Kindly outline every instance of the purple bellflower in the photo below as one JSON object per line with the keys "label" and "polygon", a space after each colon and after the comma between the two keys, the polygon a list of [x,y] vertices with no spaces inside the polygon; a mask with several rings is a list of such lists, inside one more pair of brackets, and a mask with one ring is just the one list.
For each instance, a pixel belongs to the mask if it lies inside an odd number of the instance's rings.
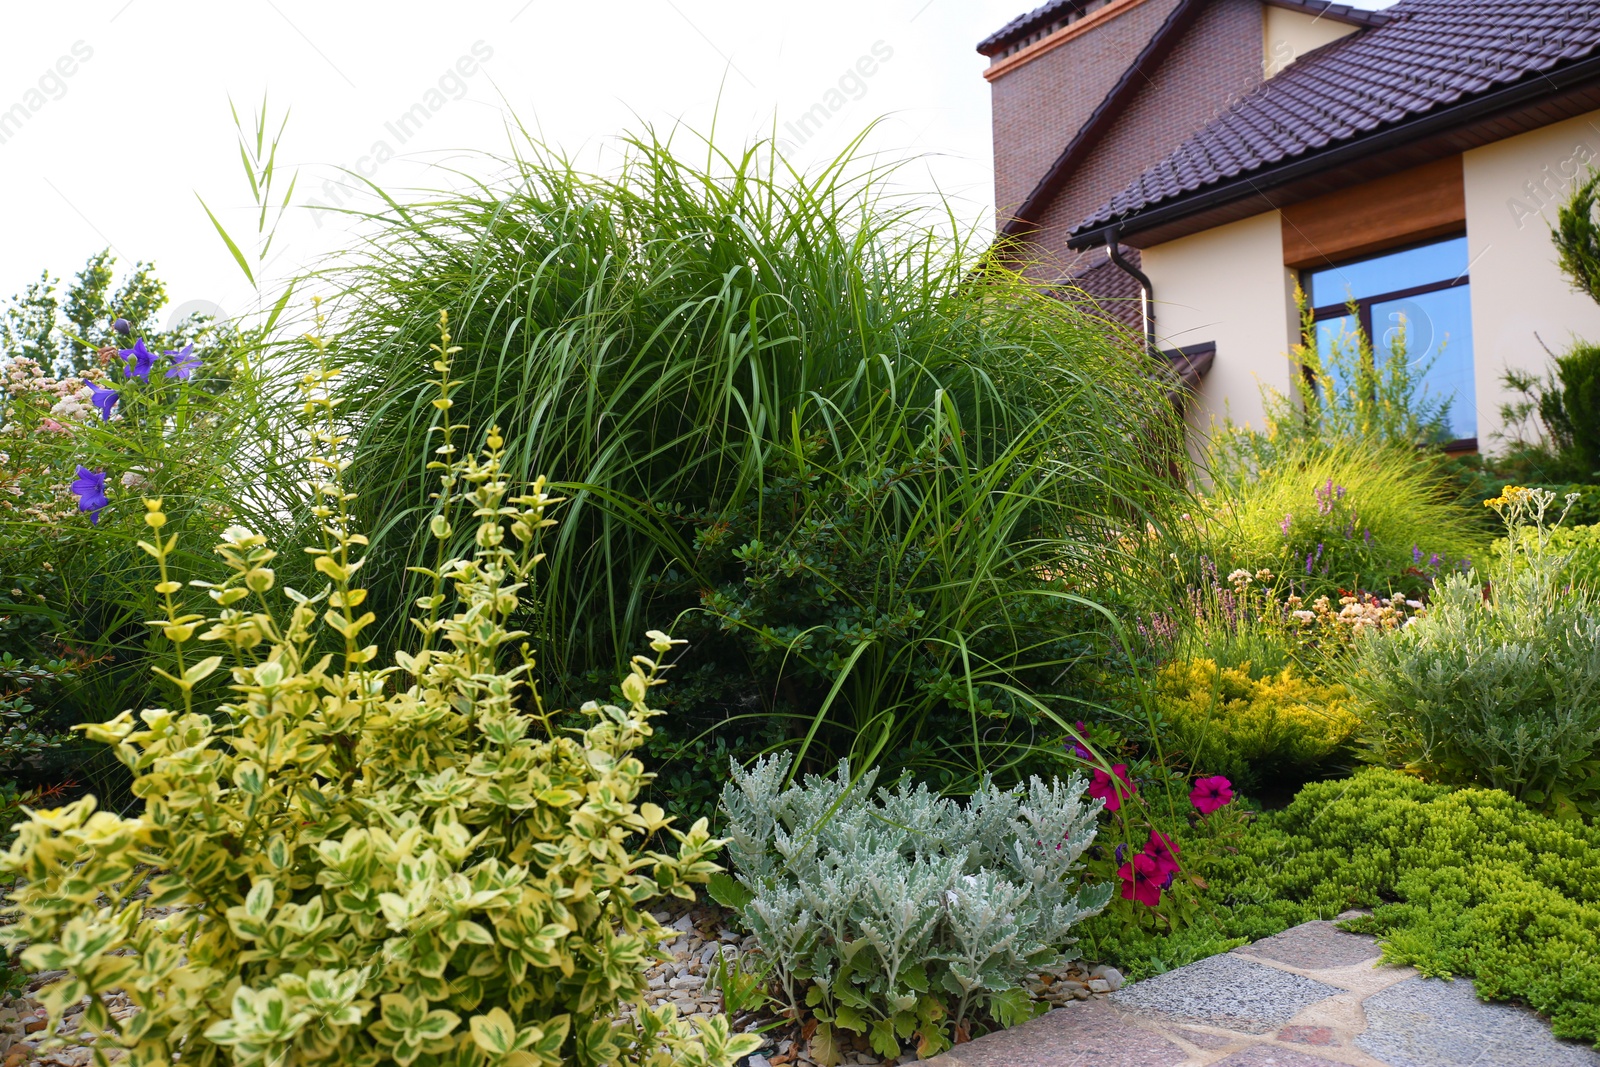
{"label": "purple bellflower", "polygon": [[123,336],[128,336],[131,332],[131,325],[125,318],[119,317],[113,322],[113,329],[119,334]]}
{"label": "purple bellflower", "polygon": [[154,366],[155,356],[146,346],[142,338],[135,341],[133,348],[119,351],[119,355],[125,360],[125,377],[129,379],[138,379],[148,382],[150,373]]}
{"label": "purple bellflower", "polygon": [[70,485],[71,492],[79,498],[79,510],[88,513],[92,523],[97,525],[99,512],[110,503],[103,490],[107,476],[105,472],[92,471],[79,464],[76,469],[77,477]]}
{"label": "purple bellflower", "polygon": [[192,343],[179,350],[164,350],[163,354],[172,358],[173,365],[165,374],[165,378],[176,378],[180,380],[188,380],[195,369],[201,365],[200,359],[192,354],[193,345]]}
{"label": "purple bellflower", "polygon": [[120,394],[116,389],[102,386],[96,382],[85,379],[84,383],[92,392],[92,404],[101,411],[103,421],[108,421],[111,415],[111,410],[120,398]]}

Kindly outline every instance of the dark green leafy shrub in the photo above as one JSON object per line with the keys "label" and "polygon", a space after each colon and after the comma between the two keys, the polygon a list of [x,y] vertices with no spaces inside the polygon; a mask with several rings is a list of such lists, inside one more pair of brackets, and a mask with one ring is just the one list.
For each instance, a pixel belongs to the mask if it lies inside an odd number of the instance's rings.
{"label": "dark green leafy shrub", "polygon": [[692,572],[699,580],[682,591],[697,594],[702,611],[687,613],[678,629],[745,679],[750,698],[740,729],[777,722],[781,737],[803,737],[835,755],[863,742],[893,766],[919,761],[920,751],[934,750],[947,773],[962,765],[964,785],[972,786],[984,770],[1025,758],[1039,731],[1055,734],[1045,707],[1064,718],[1068,703],[1050,696],[1070,687],[1075,664],[1089,652],[1102,619],[1045,573],[1068,566],[1060,541],[1026,536],[1035,517],[1026,486],[1014,480],[1007,495],[963,483],[969,472],[948,441],[929,443],[924,454],[901,466],[861,457],[844,473],[815,462],[822,448],[814,441],[798,463],[790,453],[776,457],[760,493],[735,510],[699,511],[677,520],[693,538]]}

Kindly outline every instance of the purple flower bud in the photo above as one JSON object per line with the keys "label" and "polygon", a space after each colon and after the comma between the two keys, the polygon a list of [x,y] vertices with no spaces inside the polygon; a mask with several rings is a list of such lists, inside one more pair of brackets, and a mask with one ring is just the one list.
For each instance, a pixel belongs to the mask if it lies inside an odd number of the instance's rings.
{"label": "purple flower bud", "polygon": [[113,322],[113,328],[119,335],[128,336],[131,332],[131,325],[125,318],[119,317]]}

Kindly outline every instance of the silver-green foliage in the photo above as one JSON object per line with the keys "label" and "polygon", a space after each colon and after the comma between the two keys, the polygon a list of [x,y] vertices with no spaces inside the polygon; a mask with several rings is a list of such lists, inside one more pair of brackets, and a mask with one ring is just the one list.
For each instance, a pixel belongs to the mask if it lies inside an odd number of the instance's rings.
{"label": "silver-green foliage", "polygon": [[824,1057],[836,1027],[866,1033],[883,1055],[898,1055],[899,1041],[916,1034],[923,1054],[947,1046],[946,1020],[959,1028],[971,1013],[982,1010],[1006,1026],[1033,1011],[1019,980],[1030,971],[1073,957],[1071,927],[1106,906],[1111,886],[1079,886],[1079,857],[1093,840],[1099,803],[1084,800],[1085,781],[1079,776],[1004,790],[986,782],[965,805],[902,780],[893,788],[874,789],[876,770],[852,780],[848,762],[842,760],[835,775],[787,785],[790,756],[764,758],[747,772],[734,763],[721,801],[729,823],[729,852],[739,880],[750,895],[742,910],[792,1007],[809,1004],[818,1018]]}
{"label": "silver-green foliage", "polygon": [[1555,551],[1544,514],[1554,494],[1514,487],[1491,503],[1507,517],[1510,536],[1500,544],[1500,558],[1484,573],[1453,574],[1435,587],[1428,613],[1392,635],[1373,637],[1358,644],[1350,685],[1364,705],[1366,746],[1373,761],[1412,770],[1445,783],[1499,788],[1538,808],[1600,811],[1600,607],[1589,590],[1571,580],[1566,557]]}

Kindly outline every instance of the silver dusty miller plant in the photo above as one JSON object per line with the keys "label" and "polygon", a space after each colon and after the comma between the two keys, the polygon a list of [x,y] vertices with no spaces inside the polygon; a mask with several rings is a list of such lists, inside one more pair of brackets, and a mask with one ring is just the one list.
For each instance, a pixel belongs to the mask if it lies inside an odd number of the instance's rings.
{"label": "silver dusty miller plant", "polygon": [[874,788],[876,770],[853,782],[847,760],[832,777],[807,776],[802,784],[787,784],[790,756],[765,757],[747,772],[734,763],[722,797],[742,914],[770,961],[782,995],[797,1015],[804,1003],[818,1019],[811,1052],[823,1064],[838,1062],[838,1029],[867,1034],[880,1055],[899,1056],[902,1042],[915,1036],[920,1056],[949,1047],[951,1029],[963,1030],[980,1011],[1006,1027],[1036,1011],[1019,981],[1028,973],[1075,958],[1071,928],[1107,905],[1112,886],[1079,886],[1079,857],[1093,840],[1101,801],[1085,800],[1082,776],[1002,790],[987,781],[965,805],[903,779],[892,788]]}

